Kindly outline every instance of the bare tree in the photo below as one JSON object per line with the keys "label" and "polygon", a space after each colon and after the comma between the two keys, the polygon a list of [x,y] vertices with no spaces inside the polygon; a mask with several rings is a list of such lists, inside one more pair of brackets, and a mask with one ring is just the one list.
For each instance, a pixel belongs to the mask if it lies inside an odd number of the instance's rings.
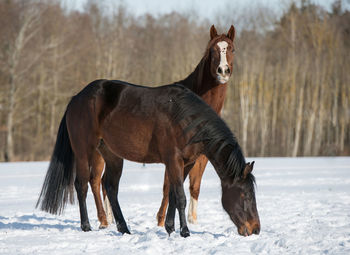
{"label": "bare tree", "polygon": [[[55,139],[59,121],[70,98],[92,80],[103,78],[124,80],[133,83],[152,86],[171,83],[183,79],[194,69],[201,57],[209,39],[208,30],[210,25],[207,21],[198,19],[177,12],[156,16],[148,14],[136,18],[122,3],[107,11],[104,1],[89,0],[83,12],[63,10],[58,1],[39,1],[9,0],[0,3],[0,160],[43,160],[49,157]],[[217,25],[224,32],[233,22],[237,31],[234,67],[222,116],[234,131],[247,156],[285,156],[350,155],[350,149],[350,60],[350,12],[343,10],[340,1],[335,1],[332,11],[327,11],[309,1],[301,1],[301,5],[290,3],[279,17],[263,5],[253,8],[236,7],[229,3],[216,19]]]}
{"label": "bare tree", "polygon": [[30,69],[36,62],[38,57],[36,56],[30,59],[27,58],[26,65],[20,67],[21,61],[26,57],[23,53],[24,48],[25,48],[39,31],[38,27],[40,23],[40,14],[37,9],[30,5],[24,5],[23,8],[19,14],[18,27],[15,35],[13,44],[10,45],[7,52],[7,65],[4,65],[5,70],[9,73],[8,79],[9,89],[8,97],[7,116],[6,115],[7,125],[6,145],[4,155],[5,153],[5,160],[9,161],[13,160],[14,152],[13,129],[16,121],[14,120],[17,108],[16,108],[20,96],[21,84],[25,76]]}

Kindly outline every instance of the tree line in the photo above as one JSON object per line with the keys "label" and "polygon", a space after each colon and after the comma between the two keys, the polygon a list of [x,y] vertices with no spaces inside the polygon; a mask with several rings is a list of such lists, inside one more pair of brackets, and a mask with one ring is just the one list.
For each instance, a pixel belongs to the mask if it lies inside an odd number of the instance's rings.
{"label": "tree line", "polygon": [[[120,5],[107,15],[99,1],[88,1],[84,11],[67,11],[58,1],[5,0],[0,2],[0,161],[29,160],[47,160],[52,152],[60,119],[70,98],[90,82],[98,78],[117,79],[148,86],[157,86],[181,80],[193,71],[203,55],[209,36],[210,22],[195,15],[187,15],[174,12],[170,14],[154,16],[149,13],[137,18],[127,7]],[[342,9],[341,1],[336,0],[329,11],[307,0],[296,3],[291,3],[281,16],[271,15],[269,11],[257,7],[258,12],[248,15],[233,15],[230,7],[218,17],[216,25],[219,31],[226,32],[231,24],[236,25],[237,34],[233,75],[230,80],[228,94],[224,105],[223,117],[235,134],[247,156],[291,156],[350,155],[350,12]]]}

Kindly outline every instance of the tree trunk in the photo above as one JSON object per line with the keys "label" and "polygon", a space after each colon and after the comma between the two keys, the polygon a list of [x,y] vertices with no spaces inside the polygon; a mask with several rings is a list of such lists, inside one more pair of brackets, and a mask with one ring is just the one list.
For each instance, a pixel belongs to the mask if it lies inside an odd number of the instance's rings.
{"label": "tree trunk", "polygon": [[293,151],[292,152],[292,157],[294,157],[298,156],[298,151],[301,133],[301,128],[303,120],[303,109],[304,103],[304,87],[303,85],[300,89],[299,96],[299,101],[297,113],[297,119],[295,135]]}
{"label": "tree trunk", "polygon": [[14,109],[15,91],[15,87],[14,83],[13,78],[11,78],[10,87],[9,100],[9,104],[7,116],[7,129],[6,140],[4,156],[6,162],[7,161],[8,162],[13,160],[14,153],[13,136],[13,121]]}

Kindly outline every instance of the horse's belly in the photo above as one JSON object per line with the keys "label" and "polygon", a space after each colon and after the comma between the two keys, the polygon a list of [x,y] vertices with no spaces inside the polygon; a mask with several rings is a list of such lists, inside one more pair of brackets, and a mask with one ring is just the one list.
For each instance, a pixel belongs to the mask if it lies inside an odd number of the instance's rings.
{"label": "horse's belly", "polygon": [[112,151],[112,152],[120,157],[131,161],[142,162],[153,162],[155,163],[160,162],[160,157],[158,154],[153,135],[154,135],[152,122],[146,121],[131,121],[129,117],[128,120],[121,120],[120,118],[118,122],[114,122],[106,123],[103,128],[102,137],[105,142]]}
{"label": "horse's belly", "polygon": [[110,146],[111,149],[113,153],[114,153],[120,157],[131,161],[143,163],[160,163],[161,161],[160,157],[159,156],[156,152],[148,150],[146,150],[146,148],[142,146],[135,146],[135,144],[122,143],[118,145],[114,145]]}

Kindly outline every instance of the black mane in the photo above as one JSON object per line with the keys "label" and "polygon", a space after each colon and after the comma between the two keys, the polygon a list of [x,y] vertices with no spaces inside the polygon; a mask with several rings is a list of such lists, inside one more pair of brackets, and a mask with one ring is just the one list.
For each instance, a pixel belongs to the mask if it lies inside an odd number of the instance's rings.
{"label": "black mane", "polygon": [[183,93],[178,94],[172,101],[174,101],[172,112],[175,123],[184,123],[184,133],[191,131],[193,134],[188,143],[190,144],[203,142],[204,148],[204,153],[212,163],[214,165],[218,166],[216,170],[221,177],[231,177],[234,179],[241,177],[246,164],[243,153],[235,137],[224,121],[217,115],[215,111],[198,96],[187,89],[183,88]]}

